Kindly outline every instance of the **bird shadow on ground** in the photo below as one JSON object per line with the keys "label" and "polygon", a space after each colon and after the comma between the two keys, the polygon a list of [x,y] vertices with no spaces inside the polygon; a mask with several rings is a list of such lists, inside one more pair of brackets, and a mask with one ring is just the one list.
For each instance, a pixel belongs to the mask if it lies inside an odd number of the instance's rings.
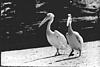
{"label": "bird shadow on ground", "polygon": [[[55,56],[51,56],[40,58],[30,61],[24,62],[25,63],[31,62],[39,60],[44,59],[55,57],[58,57],[54,55]],[[66,54],[60,54],[62,55],[57,55],[59,56],[64,55]]]}
{"label": "bird shadow on ground", "polygon": [[[54,63],[55,62],[59,62],[67,60],[70,60],[75,59],[80,57],[78,56],[74,57],[72,57],[59,60],[52,62]],[[53,63],[48,63],[51,64]]]}
{"label": "bird shadow on ground", "polygon": [[[25,62],[23,63],[27,63],[39,60],[44,59],[55,57],[66,55],[67,54],[60,54],[62,55],[54,56],[56,55],[47,57],[40,58],[33,60]],[[63,61],[68,60],[79,58],[79,56],[75,56],[77,57],[69,57],[64,59],[58,60],[48,63],[49,64],[56,63],[54,62],[59,62]]]}

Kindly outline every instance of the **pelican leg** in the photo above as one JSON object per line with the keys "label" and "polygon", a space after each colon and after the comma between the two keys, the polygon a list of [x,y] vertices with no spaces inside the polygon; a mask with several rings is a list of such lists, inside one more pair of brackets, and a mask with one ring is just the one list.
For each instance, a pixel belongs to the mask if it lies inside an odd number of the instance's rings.
{"label": "pelican leg", "polygon": [[75,55],[71,53],[75,52],[74,51],[73,48],[71,52],[69,55],[69,57]]}
{"label": "pelican leg", "polygon": [[81,55],[81,50],[79,48],[79,58]]}
{"label": "pelican leg", "polygon": [[59,53],[59,49],[57,47],[57,51],[55,55],[55,56],[62,55]]}

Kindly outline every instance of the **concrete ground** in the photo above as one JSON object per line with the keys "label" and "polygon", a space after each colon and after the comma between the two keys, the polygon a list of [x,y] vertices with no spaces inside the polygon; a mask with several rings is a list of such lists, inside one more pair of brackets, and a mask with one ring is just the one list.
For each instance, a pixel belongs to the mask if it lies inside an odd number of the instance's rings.
{"label": "concrete ground", "polygon": [[[98,67],[100,66],[99,62],[100,64],[100,41],[93,41],[91,42],[85,42],[83,45],[82,53],[81,57],[74,59],[69,59],[65,60],[63,59],[69,58],[68,55],[70,53],[70,49],[68,46],[68,49],[64,51],[62,50],[60,50],[60,54],[61,53],[64,55],[56,56],[55,58],[54,54],[56,53],[56,49],[53,47],[52,46],[48,47],[35,48],[27,49],[19,50],[9,51],[1,52],[1,65],[4,66],[62,66],[77,67]],[[76,54],[72,57],[77,56],[78,56],[77,52],[79,51],[74,51],[74,54]]]}

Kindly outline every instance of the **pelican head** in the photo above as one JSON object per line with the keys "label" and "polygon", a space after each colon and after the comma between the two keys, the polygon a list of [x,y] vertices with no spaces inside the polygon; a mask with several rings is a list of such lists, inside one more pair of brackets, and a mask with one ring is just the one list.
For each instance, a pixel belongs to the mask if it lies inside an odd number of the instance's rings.
{"label": "pelican head", "polygon": [[71,14],[68,14],[67,25],[68,27],[70,23],[71,25],[72,20],[71,16],[72,18]]}
{"label": "pelican head", "polygon": [[68,14],[68,17],[71,17],[71,14]]}
{"label": "pelican head", "polygon": [[53,13],[48,13],[47,16],[54,17],[55,17]]}
{"label": "pelican head", "polygon": [[53,13],[47,13],[47,15],[39,25],[40,28],[47,20],[48,20],[55,17]]}

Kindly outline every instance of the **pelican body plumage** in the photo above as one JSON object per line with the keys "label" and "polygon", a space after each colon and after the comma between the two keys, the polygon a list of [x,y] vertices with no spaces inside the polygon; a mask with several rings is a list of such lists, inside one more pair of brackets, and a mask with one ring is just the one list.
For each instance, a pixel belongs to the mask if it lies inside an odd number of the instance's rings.
{"label": "pelican body plumage", "polygon": [[75,31],[74,32],[71,25],[72,21],[71,14],[68,14],[67,26],[68,28],[68,33],[66,33],[66,37],[70,46],[72,49],[71,53],[68,55],[70,56],[74,55],[72,54],[74,50],[75,48],[75,50],[79,50],[79,56],[81,56],[82,45],[83,43],[83,39],[79,33]]}
{"label": "pelican body plumage", "polygon": [[55,17],[53,13],[47,13],[47,15],[43,21],[39,24],[39,27],[41,27],[41,25],[42,25],[47,21],[49,20],[47,27],[46,32],[47,39],[50,44],[50,45],[54,46],[57,50],[56,54],[55,55],[55,56],[60,55],[59,50],[59,49],[63,50],[67,48],[65,47],[69,47],[67,45],[67,41],[64,35],[58,31],[56,30],[52,31],[50,25],[51,27],[52,22],[54,21],[54,17]]}

